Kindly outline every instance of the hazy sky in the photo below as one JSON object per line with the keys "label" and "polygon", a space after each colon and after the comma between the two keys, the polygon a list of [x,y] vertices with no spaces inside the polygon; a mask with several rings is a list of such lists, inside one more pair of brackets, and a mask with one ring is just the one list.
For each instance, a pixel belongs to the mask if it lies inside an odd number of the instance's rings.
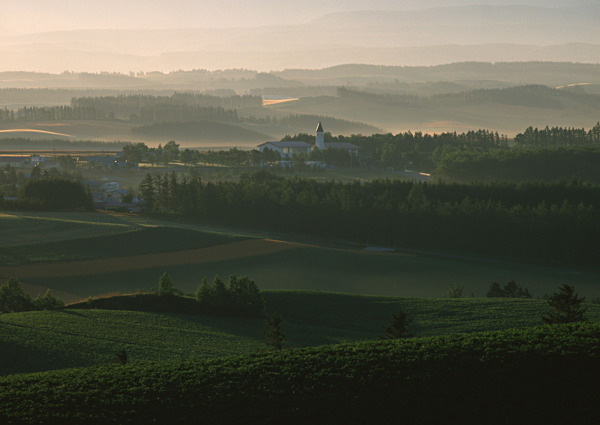
{"label": "hazy sky", "polygon": [[86,29],[150,29],[228,27],[237,26],[250,27],[255,26],[302,23],[331,12],[357,10],[400,10],[442,5],[477,4],[517,4],[542,5],[597,4],[599,0],[524,0],[518,1],[510,0],[318,0],[56,0],[0,0],[0,30],[4,35],[61,30]]}

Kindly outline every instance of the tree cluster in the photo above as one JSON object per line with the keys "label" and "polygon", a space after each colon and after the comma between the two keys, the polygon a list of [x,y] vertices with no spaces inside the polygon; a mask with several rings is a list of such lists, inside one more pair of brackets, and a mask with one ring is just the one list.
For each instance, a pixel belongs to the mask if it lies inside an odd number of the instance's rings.
{"label": "tree cluster", "polygon": [[504,149],[495,149],[484,152],[448,149],[437,150],[433,156],[436,176],[447,180],[467,182],[478,181],[486,182],[497,181],[547,181],[568,180],[574,178],[579,178],[591,182],[600,183],[600,169],[596,166],[600,160],[600,146],[591,146],[587,147],[522,148]]}
{"label": "tree cluster", "polygon": [[204,310],[219,314],[225,313],[230,314],[248,316],[260,316],[264,312],[265,302],[255,282],[246,276],[237,277],[231,274],[227,285],[218,275],[214,278],[212,284],[208,284],[208,279],[203,279],[195,294],[197,300]]}
{"label": "tree cluster", "polygon": [[62,308],[64,304],[61,300],[53,296],[49,290],[43,295],[33,298],[23,290],[21,283],[18,279],[11,277],[6,284],[0,286],[0,313],[8,313],[29,311],[38,310],[49,310]]}
{"label": "tree cluster", "polygon": [[514,280],[511,280],[502,287],[499,283],[493,282],[488,289],[486,296],[492,298],[530,298],[532,297],[527,288],[520,287]]}
{"label": "tree cluster", "polygon": [[11,209],[15,209],[57,211],[71,211],[75,210],[86,211],[94,210],[93,200],[90,192],[81,183],[64,177],[60,172],[56,171],[56,177],[50,171],[46,176],[42,176],[40,171],[37,167],[32,170],[31,178],[19,187],[17,200],[4,200],[0,199],[0,208]]}

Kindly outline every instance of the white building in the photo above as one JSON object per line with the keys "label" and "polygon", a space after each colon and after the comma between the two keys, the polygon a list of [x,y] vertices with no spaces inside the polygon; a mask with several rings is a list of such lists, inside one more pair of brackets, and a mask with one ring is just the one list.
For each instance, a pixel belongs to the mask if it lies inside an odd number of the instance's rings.
{"label": "white building", "polygon": [[270,149],[279,152],[282,158],[290,158],[294,155],[304,154],[308,155],[313,150],[336,149],[342,149],[353,155],[358,155],[359,147],[351,143],[336,142],[324,143],[324,133],[322,123],[319,121],[316,131],[315,145],[311,145],[305,142],[299,141],[273,142],[267,142],[257,146],[262,153],[265,149]]}
{"label": "white building", "polygon": [[267,142],[262,144],[258,146],[259,151],[263,152],[266,149],[268,149],[279,152],[282,158],[289,158],[293,155],[306,154],[308,155],[310,153],[312,146],[307,143],[299,141],[288,141],[284,142]]}
{"label": "white building", "polygon": [[336,142],[324,143],[324,133],[321,121],[316,128],[316,133],[315,148],[319,150],[330,149],[336,149],[345,150],[349,153],[353,155],[358,155],[359,147],[351,143],[341,142]]}

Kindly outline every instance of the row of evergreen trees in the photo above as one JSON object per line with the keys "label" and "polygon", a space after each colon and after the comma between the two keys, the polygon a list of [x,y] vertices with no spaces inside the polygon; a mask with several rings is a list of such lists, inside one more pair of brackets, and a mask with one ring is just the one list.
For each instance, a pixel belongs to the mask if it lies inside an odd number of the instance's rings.
{"label": "row of evergreen trees", "polygon": [[153,177],[148,174],[139,187],[148,212],[180,215],[201,221],[290,232],[298,232],[336,239],[352,240],[365,243],[425,249],[459,251],[521,259],[529,259],[564,263],[597,265],[600,249],[595,242],[600,236],[600,223],[597,219],[600,202],[600,187],[581,183],[460,185],[439,183],[429,184],[402,181],[380,180],[362,183],[321,182],[298,178],[284,179],[264,171],[242,176],[238,182],[203,182],[198,178],[178,178],[175,174]]}
{"label": "row of evergreen trees", "polygon": [[550,128],[547,126],[542,129],[534,128],[530,126],[522,133],[517,134],[514,139],[516,145],[520,146],[539,147],[562,146],[575,146],[600,145],[600,122],[597,122],[595,126],[589,130],[573,128],[554,127]]}
{"label": "row of evergreen trees", "polygon": [[52,106],[33,106],[31,107],[24,107],[14,110],[6,108],[0,109],[0,122],[31,121],[45,121],[68,120],[92,120],[97,118],[97,114],[95,108],[91,107]]}

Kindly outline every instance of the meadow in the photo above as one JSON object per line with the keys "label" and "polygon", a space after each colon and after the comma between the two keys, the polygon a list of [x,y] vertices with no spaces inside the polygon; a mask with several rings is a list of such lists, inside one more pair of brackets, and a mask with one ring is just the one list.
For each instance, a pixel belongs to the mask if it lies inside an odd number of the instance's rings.
{"label": "meadow", "polygon": [[[44,311],[4,314],[0,316],[0,350],[3,354],[3,360],[0,364],[0,375],[114,363],[117,351],[126,350],[131,362],[150,361],[180,361],[188,359],[207,359],[232,355],[249,355],[267,351],[266,336],[267,326],[265,318],[256,319],[114,310],[65,309],[57,311]],[[264,291],[267,314],[279,313],[284,319],[283,331],[286,337],[285,347],[295,348],[375,340],[383,336],[383,326],[401,309],[411,317],[410,331],[417,337],[445,335],[537,326],[542,324],[541,316],[548,311],[547,302],[540,300],[478,299],[434,299],[381,297],[298,291]],[[588,317],[595,322],[600,321],[600,305],[588,305]]]}
{"label": "meadow", "polygon": [[[165,270],[173,277],[175,286],[187,293],[194,292],[204,276],[211,279],[215,276],[248,275],[264,290],[304,290],[401,297],[443,297],[451,286],[461,283],[465,285],[464,296],[483,297],[492,282],[506,283],[512,279],[538,297],[554,292],[559,285],[566,283],[574,285],[581,294],[590,298],[598,296],[598,273],[593,271],[547,267],[456,255],[398,250],[391,253],[365,251],[363,245],[351,245],[340,242],[296,240],[291,235],[269,234],[163,221],[130,214],[72,213],[13,213],[0,216],[0,226],[3,236],[0,246],[0,280],[14,275],[41,292],[48,288],[60,293],[66,302],[106,293],[128,293],[156,288],[158,278]],[[266,239],[291,240],[291,244],[276,248]],[[258,240],[249,246],[247,252],[239,252],[239,241]],[[56,273],[57,266],[66,271]],[[192,259],[176,259],[187,255]]]}

